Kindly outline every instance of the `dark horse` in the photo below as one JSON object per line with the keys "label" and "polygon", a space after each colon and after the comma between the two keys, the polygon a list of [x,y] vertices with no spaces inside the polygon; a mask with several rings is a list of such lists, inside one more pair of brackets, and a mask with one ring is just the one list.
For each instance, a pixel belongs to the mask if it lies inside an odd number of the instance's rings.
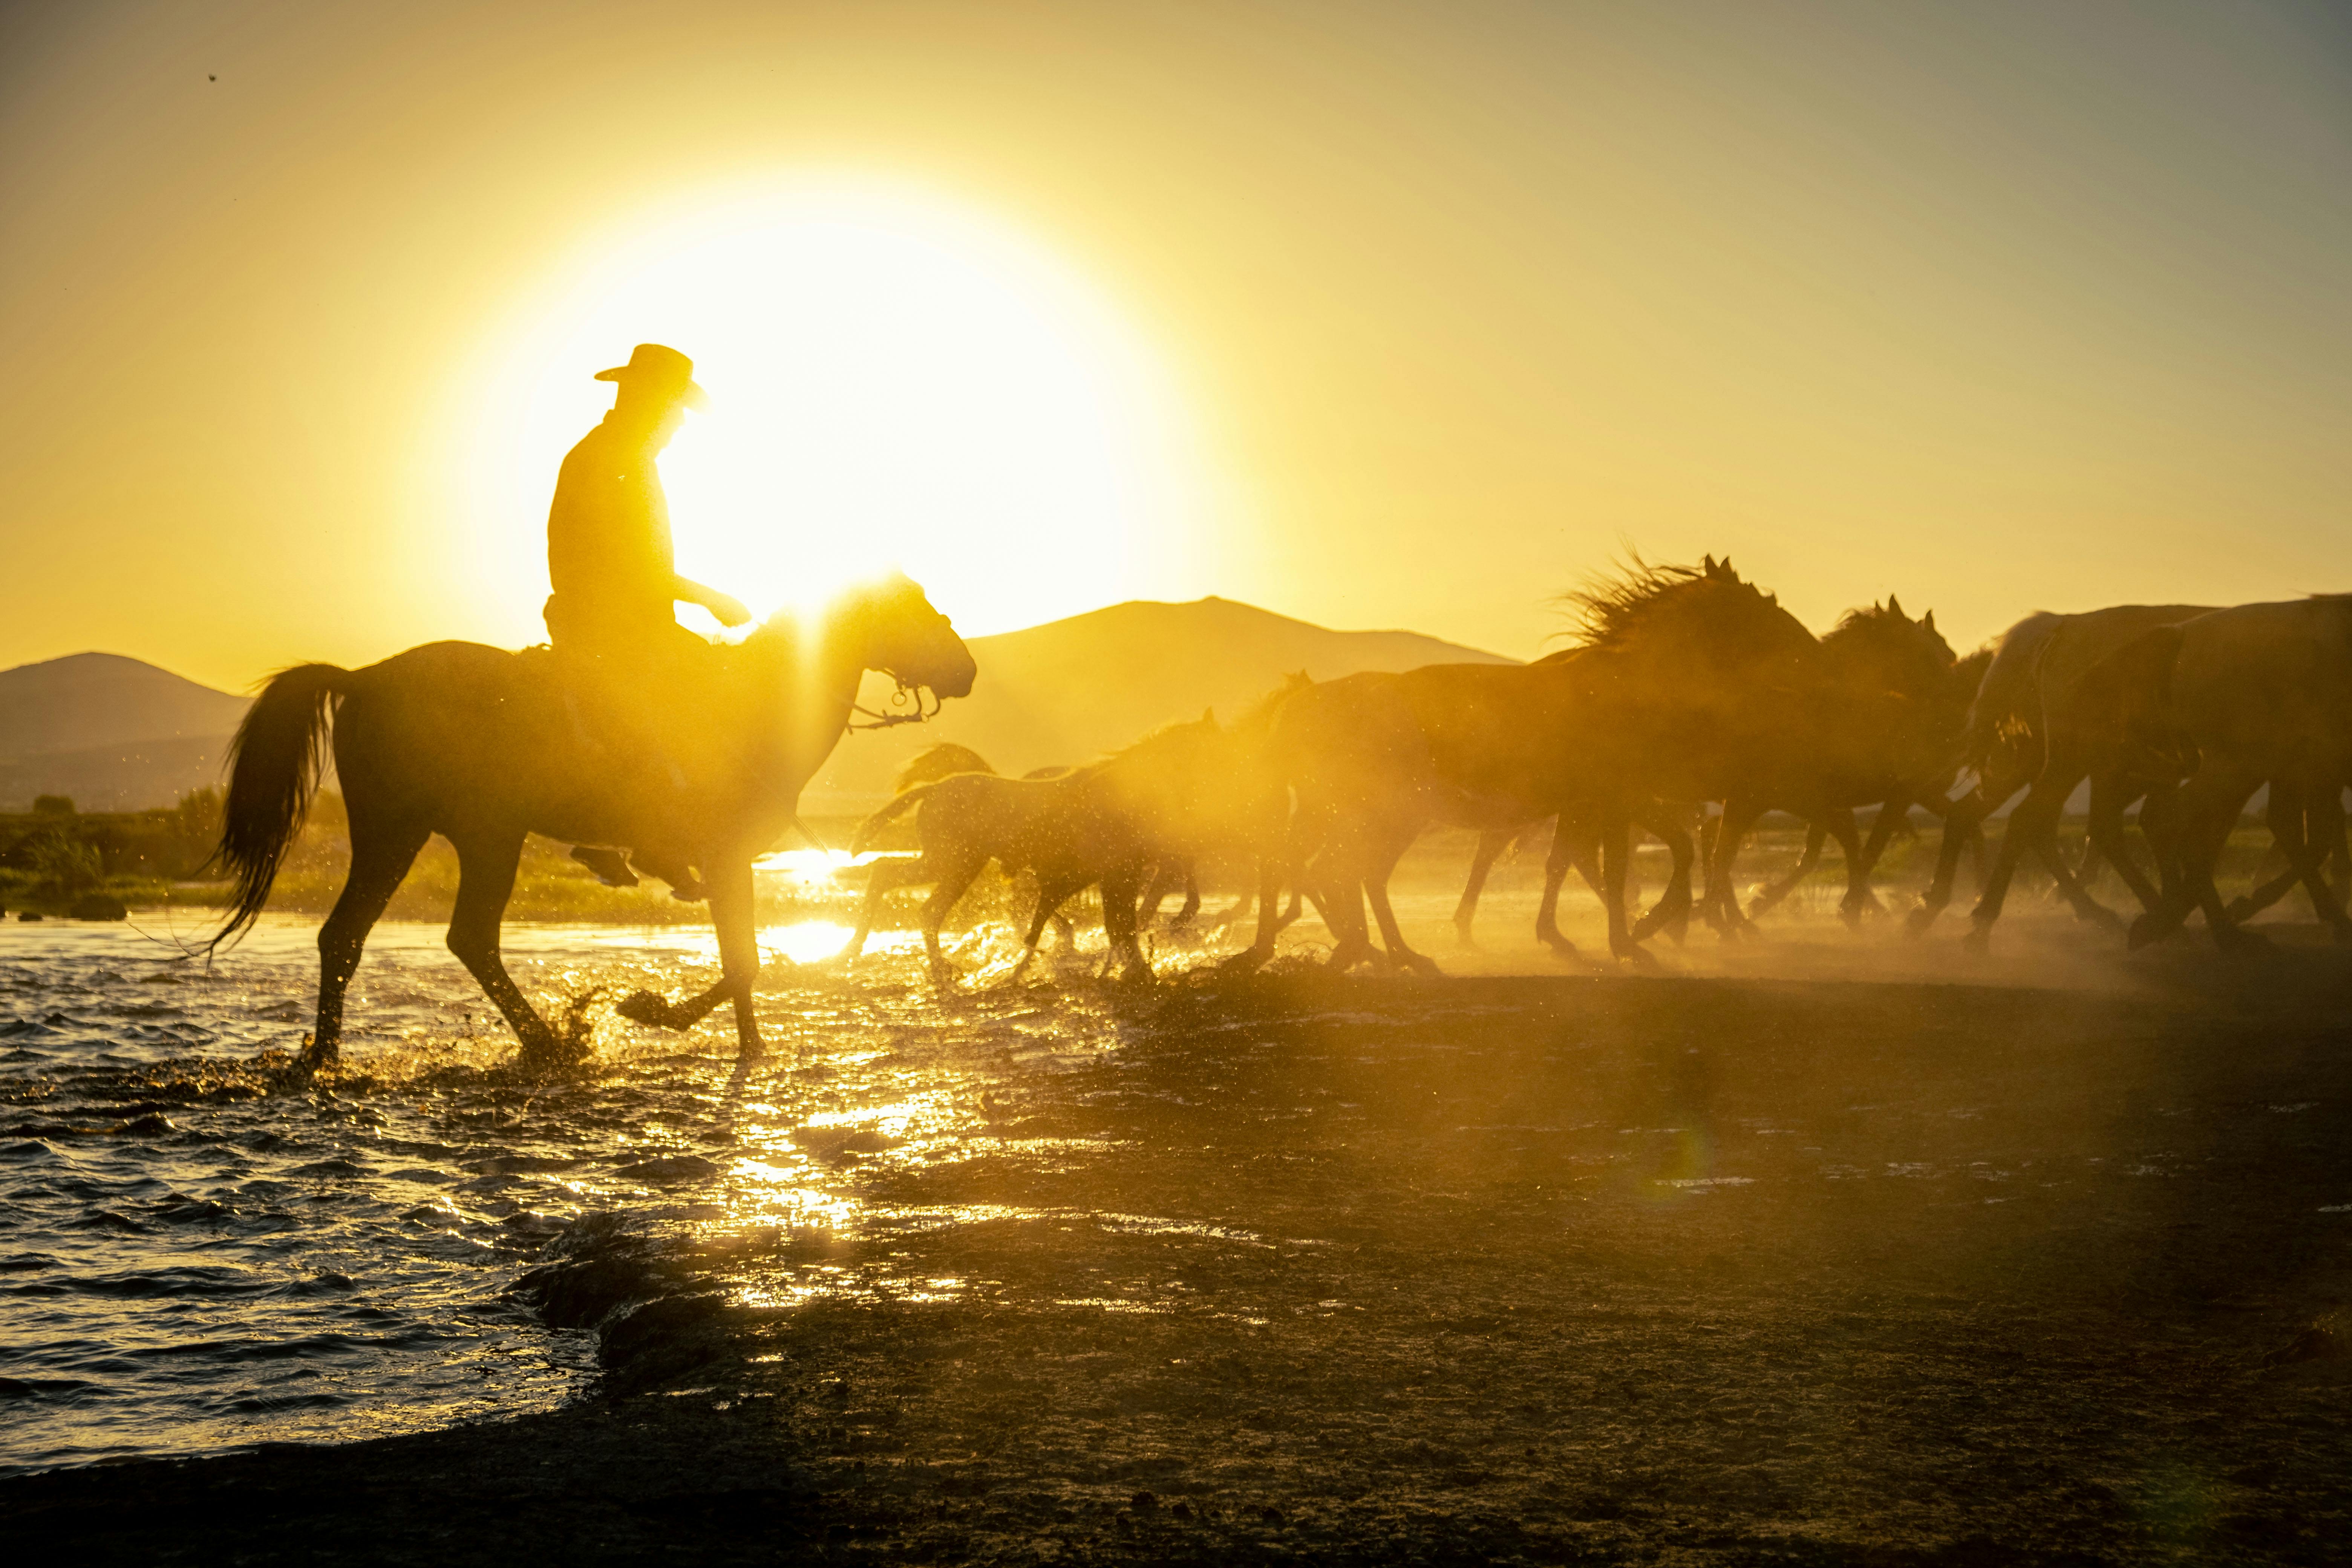
{"label": "dark horse", "polygon": [[630,1017],[683,1029],[731,999],[743,1058],[761,1054],[751,994],[758,968],[751,861],[793,824],[799,793],[844,734],[866,669],[944,698],[968,695],[977,670],[970,651],[915,584],[898,576],[847,595],[813,627],[778,617],[739,646],[695,652],[700,679],[684,679],[664,731],[678,739],[671,761],[688,782],[655,781],[598,749],[574,716],[561,661],[542,648],[518,654],[465,641],[427,644],[358,671],[319,663],[290,668],[269,680],[235,739],[220,858],[236,877],[236,899],[214,948],[257,920],[315,787],[331,720],[333,756],[348,809],[352,859],[347,883],[319,936],[321,963],[316,1025],[303,1060],[320,1066],[337,1056],[344,994],[368,934],[428,837],[438,831],[457,847],[461,877],[446,941],[515,1030],[528,1068],[569,1066],[584,1049],[556,1036],[505,972],[499,934],[526,834],[589,844],[682,843],[704,871],[723,972],[709,992],[678,1005],[642,993],[623,1005]]}
{"label": "dark horse", "polygon": [[[1426,826],[1440,822],[1488,831],[1564,812],[1563,824],[1590,822],[1598,833],[1612,954],[1646,960],[1626,916],[1624,886],[1629,829],[1637,821],[1670,836],[1681,833],[1658,803],[1723,798],[1781,754],[1801,726],[1821,678],[1818,641],[1772,598],[1711,557],[1699,567],[1642,567],[1573,596],[1585,612],[1584,644],[1570,655],[1530,666],[1435,665],[1397,675],[1362,674],[1312,687],[1286,700],[1275,721],[1274,758],[1298,797],[1286,858],[1292,876],[1317,892],[1339,942],[1330,963],[1340,969],[1378,955],[1361,914],[1369,897],[1391,963],[1434,968],[1402,942],[1384,887],[1399,857]],[[1263,930],[1244,964],[1271,957],[1271,932]]]}
{"label": "dark horse", "polygon": [[[1794,889],[1796,876],[1765,890],[1755,911],[1740,911],[1733,872],[1742,843],[1767,808],[1791,810],[1837,839],[1846,861],[1847,887],[1840,912],[1853,925],[1875,903],[1868,875],[1897,820],[1914,800],[1938,797],[1956,773],[1967,707],[1975,681],[1954,679],[1955,655],[1935,627],[1933,611],[1913,621],[1893,599],[1851,611],[1821,641],[1822,676],[1834,698],[1822,706],[1807,733],[1727,799],[1709,859],[1709,917],[1729,933]],[[1875,803],[1883,806],[1869,846],[1863,844],[1852,808]],[[1818,857],[1809,840],[1807,862]]]}

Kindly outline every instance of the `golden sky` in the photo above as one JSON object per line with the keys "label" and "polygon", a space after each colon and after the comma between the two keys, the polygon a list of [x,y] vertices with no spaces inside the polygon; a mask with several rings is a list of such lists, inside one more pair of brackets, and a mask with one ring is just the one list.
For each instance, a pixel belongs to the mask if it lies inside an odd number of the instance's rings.
{"label": "golden sky", "polygon": [[1727,552],[1814,625],[1892,589],[1969,641],[2033,608],[2352,589],[2352,19],[2328,5],[2175,4],[115,4],[0,7],[0,560],[10,578],[0,665],[104,647],[232,688],[298,658],[360,663],[436,637],[535,640],[545,494],[563,448],[601,406],[588,373],[666,333],[703,363],[718,405],[673,458],[680,555],[756,605],[791,597],[772,578],[847,540],[905,562],[968,630],[992,631],[1121,596],[1226,595],[1341,627],[1406,626],[1524,657],[1556,626],[1544,598],[1630,542],[1655,559]]}

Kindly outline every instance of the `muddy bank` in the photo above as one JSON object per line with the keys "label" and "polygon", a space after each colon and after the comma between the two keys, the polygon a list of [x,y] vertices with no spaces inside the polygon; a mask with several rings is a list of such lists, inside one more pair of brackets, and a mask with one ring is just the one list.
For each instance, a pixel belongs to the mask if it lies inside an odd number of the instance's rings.
{"label": "muddy bank", "polygon": [[876,1220],[856,1235],[719,1226],[689,1235],[592,1218],[556,1241],[532,1289],[551,1316],[602,1325],[601,1394],[551,1415],[374,1443],[79,1470],[0,1484],[0,1530],[114,1562],[885,1561],[2330,1562],[2352,1530],[2352,1099],[2343,960],[2315,949],[2232,970],[2197,960],[2121,993],[1727,980],[1197,981],[1120,1005],[1118,1047],[1073,1059],[1004,1049],[969,1090],[982,1132],[915,1159],[845,1112],[825,1157]]}

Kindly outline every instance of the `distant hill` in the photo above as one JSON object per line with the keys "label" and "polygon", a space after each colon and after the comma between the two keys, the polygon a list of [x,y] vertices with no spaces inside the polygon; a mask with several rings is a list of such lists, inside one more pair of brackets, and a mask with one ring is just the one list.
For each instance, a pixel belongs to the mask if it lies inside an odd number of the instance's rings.
{"label": "distant hill", "polygon": [[[1007,773],[1089,759],[1172,721],[1197,717],[1205,708],[1229,719],[1296,670],[1322,680],[1363,670],[1400,670],[1436,662],[1515,663],[1492,654],[1405,631],[1339,632],[1213,596],[1192,603],[1130,602],[1024,630],[971,641],[981,669],[975,691],[925,725],[848,735],[803,798],[809,813],[863,812],[887,796],[894,773],[909,755],[945,740],[970,745]],[[0,811],[26,810],[36,794],[67,794],[84,810],[131,810],[171,804],[187,791],[219,782],[220,761],[249,700],[209,689],[135,659],[92,652],[0,672]],[[869,706],[887,700],[887,682],[869,682]]]}
{"label": "distant hill", "polygon": [[0,671],[0,810],[22,810],[39,794],[68,794],[83,809],[119,810],[172,804],[184,792],[216,781],[220,758],[249,700],[205,687],[136,659],[94,651]]}
{"label": "distant hill", "polygon": [[1407,631],[1336,631],[1236,602],[1213,597],[1187,603],[1130,602],[1024,630],[971,640],[981,672],[971,697],[949,702],[939,719],[923,725],[847,736],[803,798],[811,813],[864,810],[886,796],[896,770],[913,753],[945,740],[969,745],[1006,773],[1090,759],[1172,721],[1195,718],[1208,707],[1228,719],[1299,669],[1320,680],[1365,670],[1401,670],[1438,662],[1511,663],[1515,660]]}

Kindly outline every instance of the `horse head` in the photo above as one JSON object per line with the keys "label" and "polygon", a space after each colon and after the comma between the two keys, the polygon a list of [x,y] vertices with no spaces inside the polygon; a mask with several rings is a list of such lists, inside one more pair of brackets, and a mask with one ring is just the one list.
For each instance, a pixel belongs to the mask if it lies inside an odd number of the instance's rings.
{"label": "horse head", "polygon": [[[929,690],[940,699],[964,697],[971,690],[978,669],[975,659],[945,615],[933,608],[919,584],[895,571],[885,577],[847,589],[828,606],[814,629],[820,661],[848,676],[870,669],[890,676],[903,690]],[[778,612],[753,639],[786,650],[801,651],[809,646],[805,631],[785,612]]]}
{"label": "horse head", "polygon": [[1850,682],[1896,691],[1921,698],[1942,695],[1956,658],[1949,646],[1933,626],[1933,611],[1915,621],[1905,615],[1897,597],[1892,596],[1883,605],[1869,605],[1848,612],[1822,640],[1822,648],[1842,678]]}

